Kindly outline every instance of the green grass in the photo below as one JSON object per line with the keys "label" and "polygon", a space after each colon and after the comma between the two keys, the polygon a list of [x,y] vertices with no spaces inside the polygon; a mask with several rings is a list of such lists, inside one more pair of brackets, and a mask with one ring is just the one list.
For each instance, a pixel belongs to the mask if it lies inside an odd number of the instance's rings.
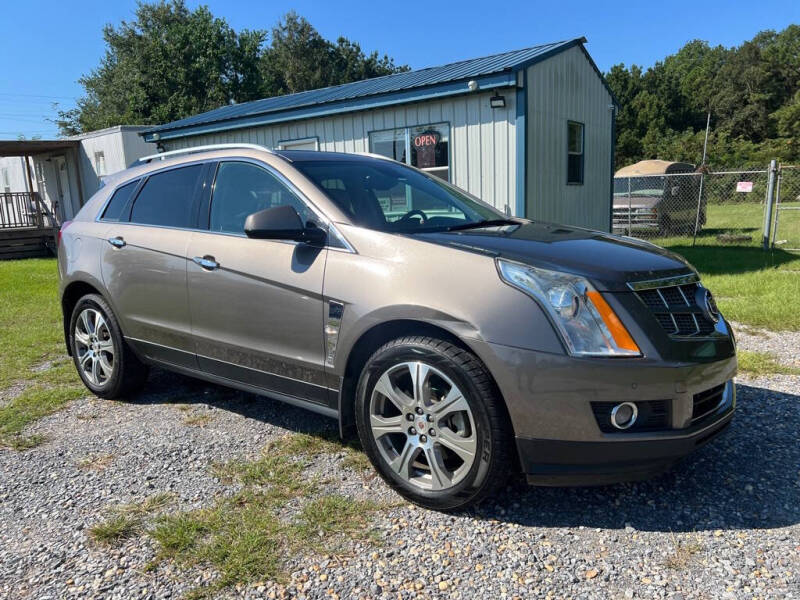
{"label": "green grass", "polygon": [[323,452],[340,452],[343,447],[322,437],[303,434],[290,434],[267,446],[254,461],[237,460],[214,466],[214,473],[229,483],[236,482],[243,486],[235,495],[216,499],[211,507],[161,516],[148,534],[160,545],[157,561],[170,560],[186,566],[213,566],[219,576],[211,585],[193,590],[192,597],[211,595],[229,586],[257,581],[286,579],[285,565],[288,557],[313,553],[333,553],[350,541],[375,542],[377,536],[369,527],[371,516],[380,506],[372,502],[354,500],[337,495],[319,495],[319,478],[307,474],[307,465],[314,464],[313,457]]}
{"label": "green grass", "polygon": [[[800,297],[800,253],[788,252],[779,248],[766,252],[761,250],[761,229],[763,225],[763,206],[754,202],[731,205],[709,205],[707,224],[700,233],[693,248],[691,237],[661,238],[652,241],[683,256],[698,269],[705,285],[714,292],[720,308],[728,319],[753,326],[776,330],[800,330],[800,312],[794,308],[795,299]],[[781,216],[780,237],[791,240],[795,247],[800,247],[800,211],[787,212]],[[720,240],[718,236],[728,234],[751,235],[751,241],[730,243]]]}
{"label": "green grass", "polygon": [[17,261],[0,261],[0,391],[19,385],[19,392],[0,408],[0,447],[10,447],[20,450],[32,447],[44,440],[41,436],[26,436],[24,432],[26,427],[35,421],[62,408],[70,401],[80,397],[85,393],[70,359],[66,356],[57,290],[57,267],[55,259],[30,259]]}
{"label": "green grass", "polygon": [[773,355],[767,353],[742,350],[737,350],[737,357],[740,371],[748,374],[757,376],[762,375],[777,374],[800,375],[800,368],[787,366],[780,364]]}
{"label": "green grass", "polygon": [[144,529],[146,517],[163,509],[172,501],[172,495],[168,493],[158,493],[138,503],[122,505],[112,509],[107,519],[89,528],[89,534],[95,541],[105,544],[113,544],[137,535]]}

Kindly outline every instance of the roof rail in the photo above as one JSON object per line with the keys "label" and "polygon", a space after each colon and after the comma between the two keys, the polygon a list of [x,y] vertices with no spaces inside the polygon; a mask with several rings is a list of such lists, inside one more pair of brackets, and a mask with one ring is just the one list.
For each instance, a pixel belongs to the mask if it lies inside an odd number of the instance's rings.
{"label": "roof rail", "polygon": [[256,150],[273,153],[270,149],[261,145],[245,143],[223,143],[219,144],[215,144],[191,147],[164,152],[146,156],[139,158],[137,162],[142,163],[148,163],[152,160],[157,159],[163,160],[169,157],[200,152],[217,150],[232,149],[247,149]]}

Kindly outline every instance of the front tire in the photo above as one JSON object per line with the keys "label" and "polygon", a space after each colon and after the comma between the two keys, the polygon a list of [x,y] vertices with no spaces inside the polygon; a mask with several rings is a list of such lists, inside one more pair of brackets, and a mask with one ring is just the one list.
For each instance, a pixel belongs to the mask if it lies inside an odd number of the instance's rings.
{"label": "front tire", "polygon": [[499,489],[505,482],[513,465],[511,445],[511,427],[499,394],[485,367],[473,354],[448,342],[433,338],[416,336],[396,339],[379,348],[367,362],[360,376],[356,398],[356,420],[362,445],[379,474],[396,491],[414,503],[437,510],[453,510],[476,504]]}
{"label": "front tire", "polygon": [[82,297],[76,304],[71,315],[69,341],[74,364],[85,386],[96,395],[102,398],[113,399],[125,398],[140,390],[146,381],[148,369],[134,354],[123,338],[118,322],[110,307],[100,295],[90,294]]}

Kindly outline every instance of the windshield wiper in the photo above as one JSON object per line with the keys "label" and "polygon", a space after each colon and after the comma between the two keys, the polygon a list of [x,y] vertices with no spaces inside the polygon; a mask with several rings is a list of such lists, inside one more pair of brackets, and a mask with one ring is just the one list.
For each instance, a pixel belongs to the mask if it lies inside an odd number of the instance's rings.
{"label": "windshield wiper", "polygon": [[491,220],[483,220],[475,222],[456,225],[451,226],[446,228],[446,231],[454,231],[472,229],[491,227],[506,225],[518,225],[520,222],[510,219],[495,219]]}

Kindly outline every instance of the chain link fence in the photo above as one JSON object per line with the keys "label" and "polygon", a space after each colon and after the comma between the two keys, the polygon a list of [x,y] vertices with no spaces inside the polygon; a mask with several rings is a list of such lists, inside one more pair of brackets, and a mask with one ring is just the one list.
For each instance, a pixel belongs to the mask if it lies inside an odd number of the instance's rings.
{"label": "chain link fence", "polygon": [[[766,168],[724,171],[690,172],[614,178],[613,223],[614,233],[647,239],[663,245],[691,243],[703,243],[745,245],[761,245],[764,227],[765,211],[770,183],[770,169]],[[788,192],[789,178],[783,179],[787,195],[800,194],[800,169],[795,169],[791,177],[792,185],[799,186]],[[779,220],[788,218],[784,211],[776,211]],[[800,210],[793,217],[800,219]]]}

